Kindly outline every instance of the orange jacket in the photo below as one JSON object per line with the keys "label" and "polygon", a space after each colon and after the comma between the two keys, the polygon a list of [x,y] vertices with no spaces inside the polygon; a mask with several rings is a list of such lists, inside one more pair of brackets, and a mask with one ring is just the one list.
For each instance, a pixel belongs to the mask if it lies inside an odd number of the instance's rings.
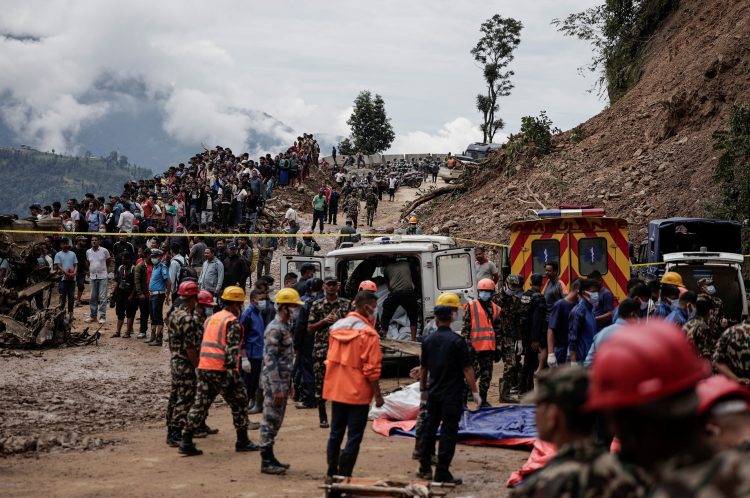
{"label": "orange jacket", "polygon": [[355,312],[350,312],[347,316],[333,324],[329,332],[329,347],[326,362],[326,371],[323,388],[323,399],[357,405],[365,405],[371,402],[373,394],[370,382],[379,380],[381,372],[382,355],[378,333],[367,321],[363,316]]}

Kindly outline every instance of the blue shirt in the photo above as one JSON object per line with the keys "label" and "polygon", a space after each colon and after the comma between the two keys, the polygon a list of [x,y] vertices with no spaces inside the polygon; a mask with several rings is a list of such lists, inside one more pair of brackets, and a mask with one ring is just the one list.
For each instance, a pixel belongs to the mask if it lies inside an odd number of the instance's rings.
{"label": "blue shirt", "polygon": [[263,319],[258,309],[251,303],[242,313],[240,317],[240,322],[243,327],[244,332],[242,349],[246,351],[250,359],[263,359],[263,353],[264,335],[265,327]]}
{"label": "blue shirt", "polygon": [[569,333],[568,337],[569,343],[569,351],[574,351],[576,354],[576,362],[583,362],[592,344],[595,336],[597,332],[595,316],[593,312],[593,307],[586,299],[581,299],[571,312],[569,318]]}
{"label": "blue shirt", "polygon": [[584,361],[584,366],[589,367],[592,363],[597,350],[605,339],[620,328],[627,322],[623,319],[617,319],[616,322],[606,327],[597,333]]}
{"label": "blue shirt", "polygon": [[554,340],[555,347],[568,346],[569,322],[569,315],[577,303],[571,303],[564,298],[556,301],[551,308],[549,318],[548,327],[553,330]]}
{"label": "blue shirt", "polygon": [[[610,290],[603,286],[599,292],[599,300],[593,311],[595,318],[614,310],[614,298],[613,294]],[[609,324],[607,323],[597,323],[597,330],[601,330]]]}
{"label": "blue shirt", "polygon": [[169,280],[169,272],[167,266],[162,262],[158,263],[160,264],[154,266],[153,269],[149,286],[149,292],[165,292],[167,283]]}
{"label": "blue shirt", "polygon": [[680,327],[684,326],[688,320],[688,316],[682,308],[676,307],[666,318],[666,320],[675,324]]}
{"label": "blue shirt", "polygon": [[60,251],[55,254],[54,260],[54,264],[58,264],[64,270],[69,270],[73,268],[78,262],[77,255],[71,250],[66,251],[68,252]]}
{"label": "blue shirt", "polygon": [[658,317],[665,318],[671,314],[672,310],[671,306],[663,300],[659,300],[652,314],[653,317]]}

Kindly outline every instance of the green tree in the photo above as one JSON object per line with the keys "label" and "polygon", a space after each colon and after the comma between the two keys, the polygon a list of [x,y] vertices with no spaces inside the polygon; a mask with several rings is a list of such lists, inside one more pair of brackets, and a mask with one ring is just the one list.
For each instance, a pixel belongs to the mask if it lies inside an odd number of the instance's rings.
{"label": "green tree", "polygon": [[[714,181],[718,184],[721,194],[720,200],[714,209],[714,214],[719,217],[738,220],[742,221],[745,228],[750,218],[750,103],[733,106],[728,129],[719,131],[714,134],[714,148],[723,152],[714,171]],[[746,227],[743,239],[746,248],[749,241],[748,232]]]}
{"label": "green tree", "polygon": [[480,31],[482,36],[471,52],[475,60],[482,65],[484,82],[486,86],[486,93],[479,93],[476,100],[476,107],[483,117],[483,122],[480,127],[483,133],[483,142],[490,143],[494,140],[495,132],[504,127],[504,121],[496,116],[499,111],[498,98],[510,95],[513,85],[509,80],[515,73],[506,69],[514,57],[513,52],[520,43],[520,33],[523,27],[521,22],[511,18],[504,18],[497,14],[481,24]]}
{"label": "green tree", "polygon": [[602,4],[577,13],[571,14],[564,19],[556,19],[551,22],[564,34],[592,43],[595,53],[587,69],[599,74],[595,87],[601,93],[606,89],[610,103],[614,103],[636,84],[640,76],[643,54],[650,39],[669,14],[677,7],[679,0],[605,0]]}
{"label": "green tree", "polygon": [[[355,150],[368,155],[377,153],[387,150],[395,138],[395,134],[385,110],[385,103],[381,96],[377,94],[373,97],[369,90],[361,91],[355,99],[352,113],[347,122],[351,130],[350,140]],[[341,148],[340,143],[340,153],[345,154]]]}
{"label": "green tree", "polygon": [[338,145],[337,149],[340,155],[354,155],[355,151],[354,147],[349,138],[344,138]]}

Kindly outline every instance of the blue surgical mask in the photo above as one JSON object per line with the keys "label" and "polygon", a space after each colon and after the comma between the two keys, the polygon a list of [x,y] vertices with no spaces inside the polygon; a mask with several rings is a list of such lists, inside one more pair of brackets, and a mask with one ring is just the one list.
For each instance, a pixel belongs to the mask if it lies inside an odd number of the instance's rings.
{"label": "blue surgical mask", "polygon": [[589,299],[591,304],[594,305],[598,304],[599,300],[599,293],[595,291],[593,292],[588,292]]}
{"label": "blue surgical mask", "polygon": [[480,300],[485,302],[490,300],[493,294],[491,291],[479,291],[478,295]]}
{"label": "blue surgical mask", "polygon": [[711,286],[707,286],[706,289],[707,294],[712,295],[713,295],[716,293],[716,289],[714,285],[709,285]]}
{"label": "blue surgical mask", "polygon": [[256,303],[255,307],[260,311],[266,310],[267,302],[266,300],[261,300]]}

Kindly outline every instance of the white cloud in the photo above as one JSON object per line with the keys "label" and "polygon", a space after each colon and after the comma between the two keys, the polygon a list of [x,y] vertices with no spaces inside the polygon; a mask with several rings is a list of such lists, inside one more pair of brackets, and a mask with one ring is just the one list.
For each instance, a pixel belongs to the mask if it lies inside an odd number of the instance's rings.
{"label": "white cloud", "polygon": [[[96,0],[1,0],[0,33],[39,36],[38,44],[0,37],[0,95],[10,96],[13,103],[0,109],[0,117],[31,144],[44,148],[74,149],[77,129],[105,114],[111,103],[86,100],[89,92],[102,75],[142,81],[149,98],[160,95],[165,130],[179,140],[201,140],[235,144],[249,130],[265,131],[284,144],[304,130],[344,136],[352,101],[360,90],[369,89],[382,95],[398,136],[393,148],[410,153],[409,147],[449,147],[453,152],[481,138],[474,108],[475,94],[482,90],[481,72],[468,54],[478,37],[479,24],[495,13],[521,19],[525,27],[512,69],[516,70],[514,93],[499,103],[509,133],[519,128],[520,117],[546,109],[557,126],[568,129],[600,110],[604,104],[585,92],[589,84],[577,74],[577,68],[587,62],[592,52],[586,44],[563,37],[549,25],[550,20],[598,3],[594,0],[487,1],[471,5],[447,0],[382,0],[376,4],[338,0],[321,2],[216,0],[211,2],[186,2],[182,0]],[[294,129],[292,133],[266,119],[245,116],[239,109],[265,111]]]}
{"label": "white cloud", "polygon": [[[416,131],[398,135],[389,152],[394,153],[433,153],[444,154],[450,152],[454,154],[461,154],[469,144],[477,141],[478,125],[463,117],[458,117],[442,126],[437,132],[432,134],[421,131]],[[495,141],[504,141],[504,137],[499,135],[495,137]]]}

